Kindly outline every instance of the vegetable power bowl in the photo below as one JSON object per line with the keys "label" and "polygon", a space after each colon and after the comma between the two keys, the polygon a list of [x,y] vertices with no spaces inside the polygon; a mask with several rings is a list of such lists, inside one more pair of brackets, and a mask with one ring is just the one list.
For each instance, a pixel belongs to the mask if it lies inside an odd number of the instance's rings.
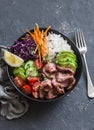
{"label": "vegetable power bowl", "polygon": [[8,46],[8,51],[5,51],[4,58],[7,63],[8,63],[7,71],[11,82],[16,89],[23,95],[27,98],[31,100],[42,102],[46,102],[53,101],[60,98],[60,97],[64,97],[67,94],[75,87],[79,80],[81,75],[82,69],[82,60],[79,51],[71,40],[67,37],[61,33],[55,30],[51,29],[51,27],[45,28],[39,28],[38,24],[37,23],[33,30],[28,31],[19,38],[18,39],[14,44],[9,47]]}

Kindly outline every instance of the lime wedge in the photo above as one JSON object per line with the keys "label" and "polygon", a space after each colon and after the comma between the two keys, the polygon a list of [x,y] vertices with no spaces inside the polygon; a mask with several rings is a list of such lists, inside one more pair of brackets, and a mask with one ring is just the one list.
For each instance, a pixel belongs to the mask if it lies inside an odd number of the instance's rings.
{"label": "lime wedge", "polygon": [[7,64],[12,67],[19,67],[23,64],[24,60],[21,58],[6,50],[4,50],[4,59]]}

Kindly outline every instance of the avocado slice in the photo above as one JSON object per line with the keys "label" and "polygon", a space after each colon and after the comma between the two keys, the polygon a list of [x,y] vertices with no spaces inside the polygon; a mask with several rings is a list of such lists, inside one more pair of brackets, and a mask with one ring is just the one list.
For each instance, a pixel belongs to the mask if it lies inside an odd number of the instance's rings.
{"label": "avocado slice", "polygon": [[74,58],[72,59],[76,60],[76,56],[74,54],[68,53],[62,53],[64,54],[60,54],[55,58],[58,59],[69,57]]}
{"label": "avocado slice", "polygon": [[63,62],[58,64],[63,67],[67,67],[71,68],[75,71],[77,67],[77,65],[76,65],[72,62]]}
{"label": "avocado slice", "polygon": [[58,56],[60,53],[60,55],[67,54],[74,56],[76,59],[76,54],[75,56],[74,52],[67,51],[63,51],[59,53],[58,52]]}
{"label": "avocado slice", "polygon": [[61,66],[73,68],[71,69],[76,70],[77,66],[78,67],[76,55],[73,53],[75,52],[63,51],[59,53],[58,53],[55,59],[55,63]]}

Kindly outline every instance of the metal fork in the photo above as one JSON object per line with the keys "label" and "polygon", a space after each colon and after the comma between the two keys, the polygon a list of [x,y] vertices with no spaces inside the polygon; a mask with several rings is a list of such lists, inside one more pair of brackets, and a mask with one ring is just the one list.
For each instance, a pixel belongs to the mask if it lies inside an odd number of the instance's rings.
{"label": "metal fork", "polygon": [[87,45],[86,44],[84,35],[81,29],[77,29],[75,32],[75,37],[76,45],[83,57],[85,63],[87,78],[87,93],[89,98],[94,98],[94,87],[92,82],[90,76],[88,68],[85,54],[87,51]]}

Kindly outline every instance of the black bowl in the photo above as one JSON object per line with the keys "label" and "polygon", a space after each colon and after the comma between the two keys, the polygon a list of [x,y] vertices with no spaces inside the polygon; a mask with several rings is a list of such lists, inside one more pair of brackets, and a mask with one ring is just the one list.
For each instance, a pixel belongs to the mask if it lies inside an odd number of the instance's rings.
{"label": "black bowl", "polygon": [[[54,34],[59,34],[65,39],[66,39],[68,44],[72,46],[71,47],[76,55],[77,56],[78,66],[77,71],[76,69],[75,77],[76,81],[73,87],[63,95],[58,96],[57,98],[51,99],[36,99],[32,96],[29,96],[25,94],[17,87],[13,81],[13,77],[12,68],[9,66],[7,66],[7,72],[10,80],[13,85],[18,91],[20,93],[27,98],[31,100],[37,101],[40,102],[49,102],[54,101],[61,98],[62,96],[62,98],[66,96],[72,89],[73,91],[73,89],[77,84],[81,76],[82,70],[82,59],[79,51],[75,45],[73,41],[71,41],[68,37],[61,33],[55,30],[51,29],[50,29],[48,33],[51,32],[56,33]],[[18,39],[18,40],[22,40],[20,39],[22,38],[27,34],[25,33],[19,38]],[[45,30],[45,28],[41,28],[41,30]],[[31,30],[32,33],[34,30]]]}

